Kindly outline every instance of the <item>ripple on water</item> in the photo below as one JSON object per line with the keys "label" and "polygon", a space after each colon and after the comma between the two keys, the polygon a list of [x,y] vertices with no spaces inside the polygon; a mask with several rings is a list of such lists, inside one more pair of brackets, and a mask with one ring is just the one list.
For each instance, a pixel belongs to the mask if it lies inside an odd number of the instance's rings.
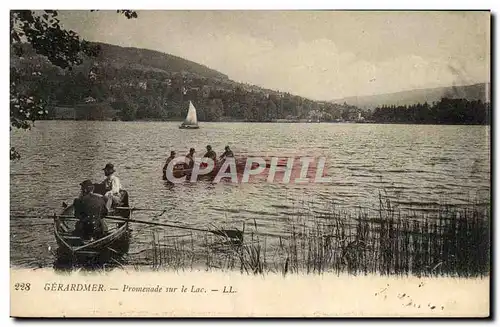
{"label": "ripple on water", "polygon": [[[426,126],[355,124],[274,124],[204,123],[201,129],[188,133],[178,128],[177,123],[163,122],[66,122],[42,121],[29,133],[12,132],[11,142],[22,150],[23,159],[10,165],[10,205],[12,211],[49,214],[60,211],[62,201],[69,201],[78,194],[78,183],[87,178],[98,181],[103,180],[102,167],[107,162],[114,163],[123,184],[130,194],[131,205],[143,208],[168,209],[166,214],[154,221],[163,221],[203,228],[213,225],[233,226],[251,225],[254,221],[270,243],[278,236],[284,236],[290,223],[288,218],[311,215],[323,215],[334,206],[344,209],[377,208],[380,193],[403,207],[430,212],[441,199],[461,205],[477,194],[478,202],[489,202],[489,145],[481,144],[478,140],[487,140],[487,128],[476,126]],[[181,154],[193,146],[201,157],[208,142],[219,155],[228,142],[236,155],[246,154],[260,156],[298,157],[302,155],[327,157],[327,170],[334,180],[325,186],[312,183],[305,185],[269,184],[263,179],[253,183],[233,185],[228,183],[213,185],[205,182],[170,185],[161,180],[161,169],[171,149]],[[44,228],[37,226],[36,233],[14,222],[11,217],[11,263],[16,264],[33,265],[35,261],[49,265],[51,256],[47,250],[48,246],[55,246],[51,227]],[[153,231],[164,233],[161,229],[135,225],[132,252],[148,246]],[[172,229],[166,229],[164,237],[180,234]],[[152,215],[136,213],[142,219],[152,219]],[[200,238],[192,242],[203,242]]]}

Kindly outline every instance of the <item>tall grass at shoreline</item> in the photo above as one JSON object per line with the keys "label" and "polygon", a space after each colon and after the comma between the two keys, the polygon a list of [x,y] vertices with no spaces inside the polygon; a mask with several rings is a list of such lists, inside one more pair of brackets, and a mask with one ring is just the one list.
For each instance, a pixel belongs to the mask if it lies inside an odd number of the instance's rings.
{"label": "tall grass at shoreline", "polygon": [[[206,234],[193,233],[176,236],[154,232],[147,258],[143,263],[155,269],[190,270],[194,269],[239,271],[248,274],[278,273],[284,275],[294,273],[332,273],[398,275],[476,277],[489,275],[490,266],[490,208],[473,204],[462,208],[442,206],[433,217],[418,211],[413,212],[400,210],[392,206],[389,200],[384,200],[381,196],[378,210],[350,212],[334,207],[324,212],[289,217],[286,231],[280,236],[263,235],[255,222],[245,226],[243,243],[239,244],[223,237]],[[198,240],[198,246],[195,245],[194,239]]]}

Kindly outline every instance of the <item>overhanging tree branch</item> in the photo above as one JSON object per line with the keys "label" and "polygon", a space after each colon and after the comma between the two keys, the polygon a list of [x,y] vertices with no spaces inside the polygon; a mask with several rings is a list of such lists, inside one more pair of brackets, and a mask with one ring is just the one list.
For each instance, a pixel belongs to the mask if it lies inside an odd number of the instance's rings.
{"label": "overhanging tree branch", "polygon": [[[85,56],[96,57],[99,53],[100,48],[80,38],[76,32],[61,28],[58,12],[54,10],[33,11],[29,10],[11,10],[10,15],[10,37],[12,53],[19,58],[23,56],[28,43],[34,52],[45,57],[54,65],[61,68],[70,70],[75,66],[81,65]],[[19,72],[15,67],[11,67],[10,74],[11,81],[10,86],[10,122],[11,128],[24,129],[30,129],[36,120],[44,118],[48,114],[47,105],[50,100],[34,93],[31,89],[22,86],[22,78]],[[132,10],[117,10],[117,13],[123,14],[127,19],[138,18],[137,13]],[[12,147],[10,153],[10,159],[20,159],[19,153]],[[42,72],[32,72],[36,75]]]}

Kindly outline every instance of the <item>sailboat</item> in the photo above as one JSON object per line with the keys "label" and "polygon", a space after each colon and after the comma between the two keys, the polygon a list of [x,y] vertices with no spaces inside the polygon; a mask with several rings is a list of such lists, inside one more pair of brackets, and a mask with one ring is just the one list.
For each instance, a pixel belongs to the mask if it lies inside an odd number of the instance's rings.
{"label": "sailboat", "polygon": [[199,128],[197,120],[196,108],[194,106],[190,100],[189,102],[189,107],[187,115],[185,119],[181,125],[180,124],[179,128],[184,129],[197,129]]}

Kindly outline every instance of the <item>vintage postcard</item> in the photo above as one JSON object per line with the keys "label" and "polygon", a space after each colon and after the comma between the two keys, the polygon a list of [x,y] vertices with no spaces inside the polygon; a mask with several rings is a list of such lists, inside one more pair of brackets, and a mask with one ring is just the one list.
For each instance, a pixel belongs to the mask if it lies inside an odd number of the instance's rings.
{"label": "vintage postcard", "polygon": [[184,10],[10,10],[10,316],[19,317],[489,317],[491,264],[491,182],[490,11]]}

